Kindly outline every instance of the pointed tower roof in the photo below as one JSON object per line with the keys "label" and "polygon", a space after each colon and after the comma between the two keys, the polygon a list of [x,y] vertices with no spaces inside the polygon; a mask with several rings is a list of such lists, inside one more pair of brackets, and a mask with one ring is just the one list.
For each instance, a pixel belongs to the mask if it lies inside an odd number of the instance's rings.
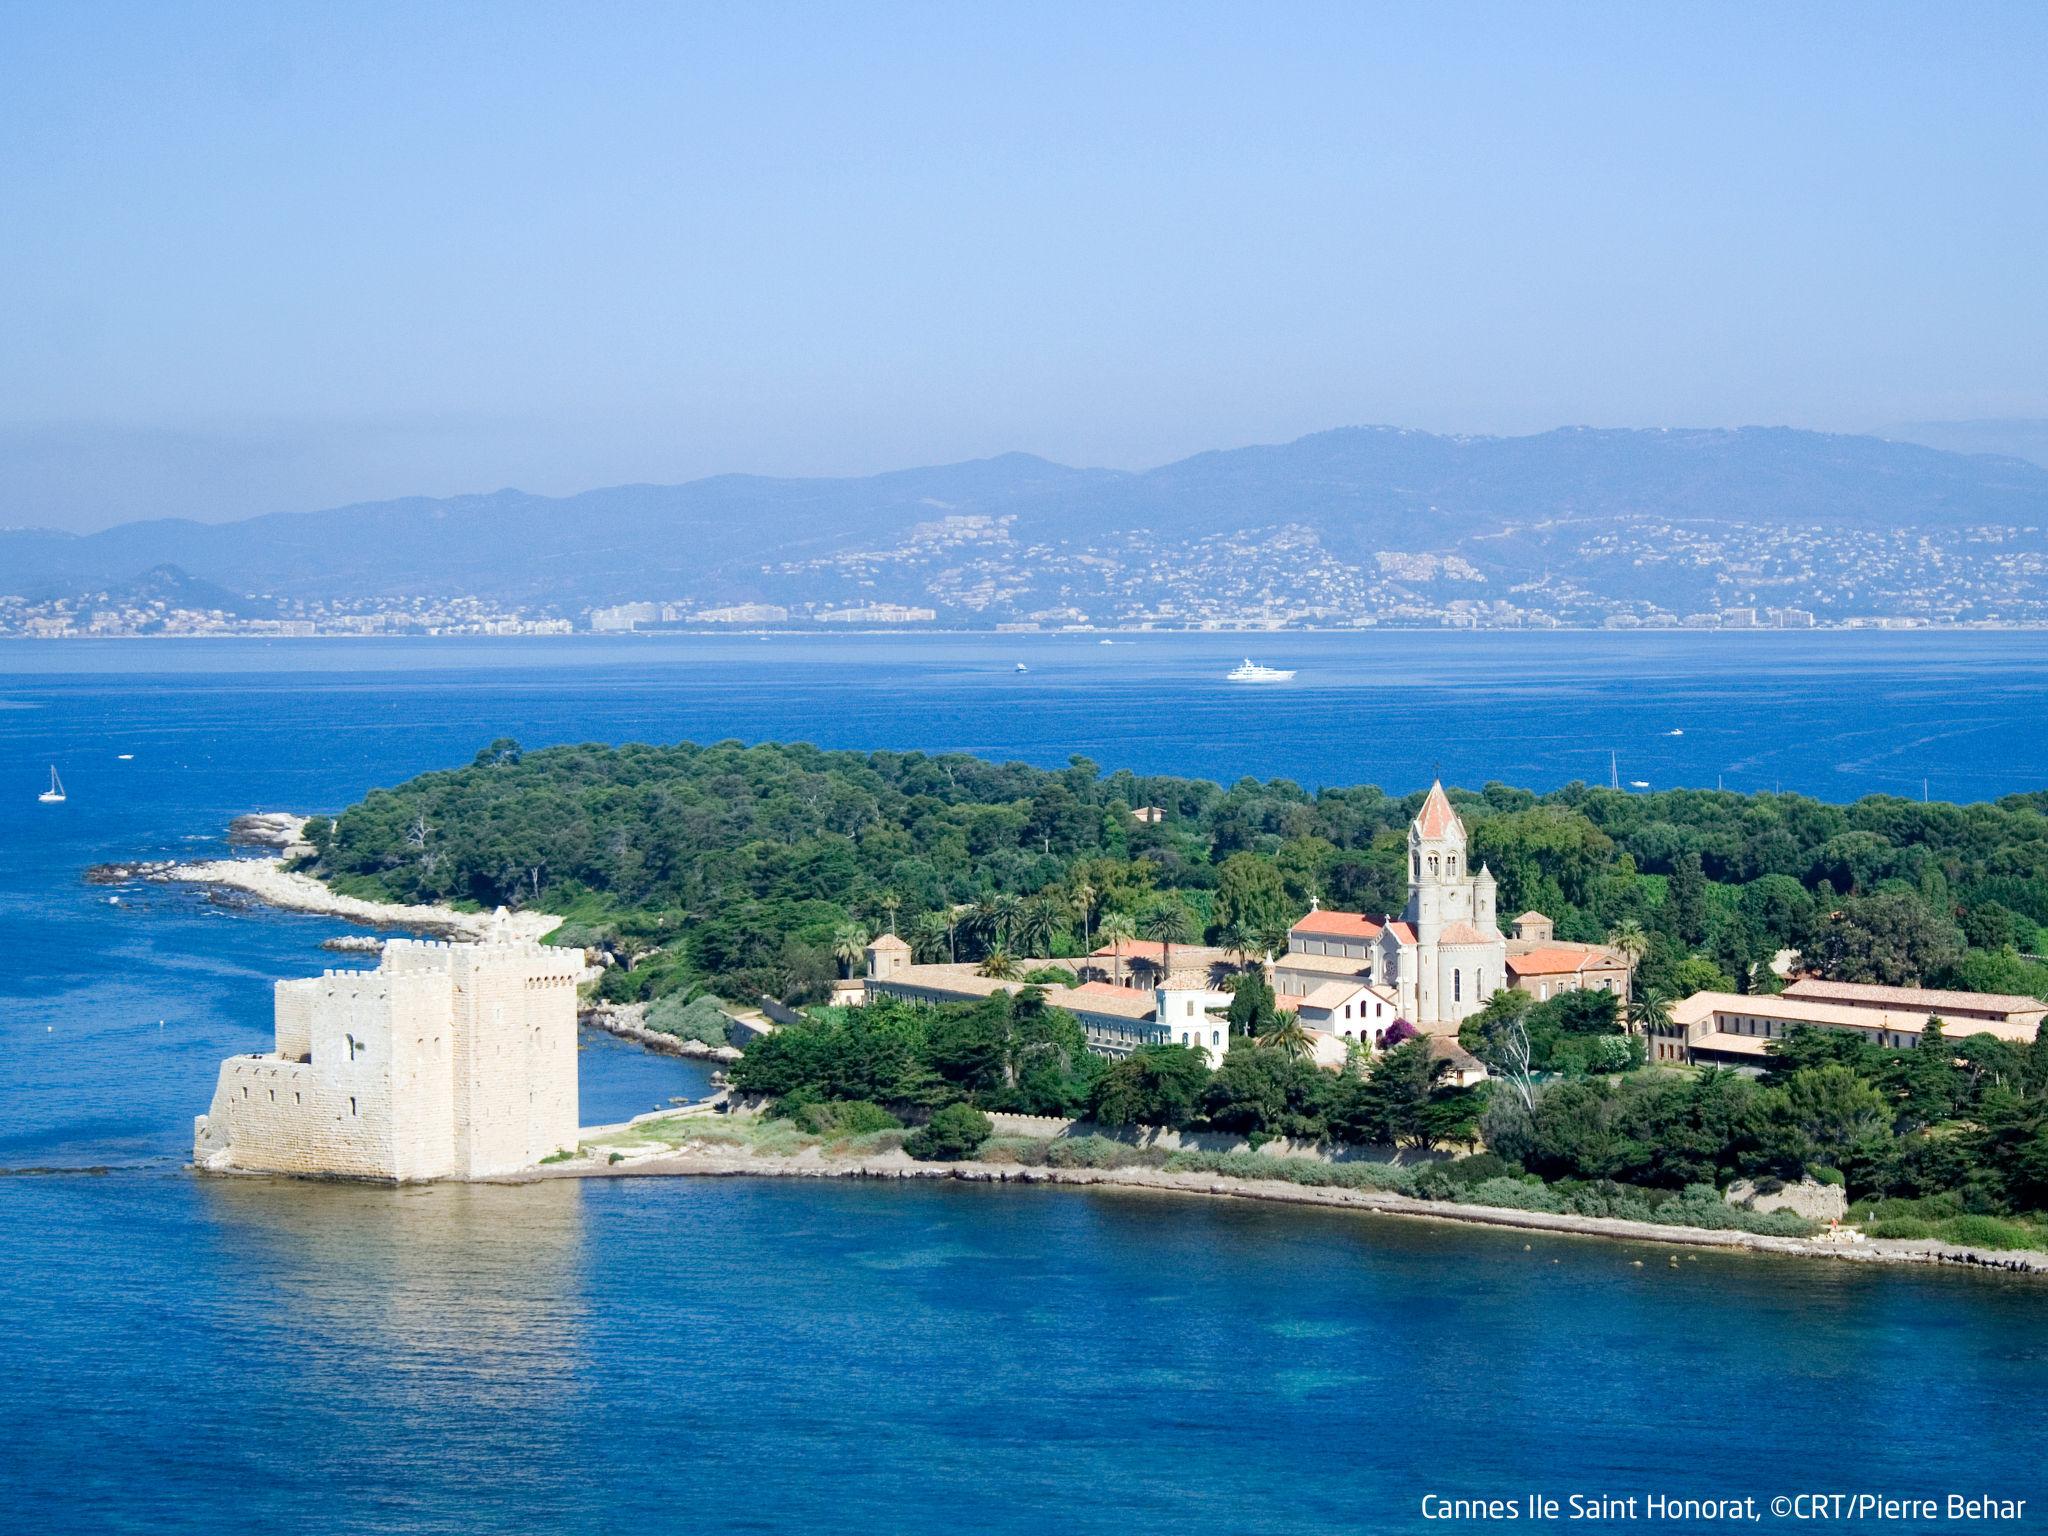
{"label": "pointed tower roof", "polygon": [[1440,838],[1448,835],[1452,828],[1459,825],[1459,819],[1444,792],[1440,779],[1433,781],[1427,798],[1414,823],[1417,833],[1424,838]]}

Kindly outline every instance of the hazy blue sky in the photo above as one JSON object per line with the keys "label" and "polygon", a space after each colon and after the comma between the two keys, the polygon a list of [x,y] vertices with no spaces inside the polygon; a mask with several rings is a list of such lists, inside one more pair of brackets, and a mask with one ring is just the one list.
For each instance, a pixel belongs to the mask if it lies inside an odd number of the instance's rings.
{"label": "hazy blue sky", "polygon": [[855,472],[1025,448],[1067,461],[1132,466],[1354,422],[1508,434],[1560,425],[1788,423],[1857,430],[1905,419],[2048,415],[2048,4],[966,5],[28,5],[0,13],[0,524],[91,526],[157,511],[208,517],[515,484],[545,492],[724,471]]}

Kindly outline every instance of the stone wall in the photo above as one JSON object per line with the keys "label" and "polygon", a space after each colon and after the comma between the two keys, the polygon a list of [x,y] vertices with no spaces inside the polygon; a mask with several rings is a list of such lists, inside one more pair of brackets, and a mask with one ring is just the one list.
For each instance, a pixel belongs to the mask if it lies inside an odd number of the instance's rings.
{"label": "stone wall", "polygon": [[576,953],[520,943],[465,945],[393,941],[379,969],[329,971],[319,978],[280,984],[276,992],[277,1050],[223,1062],[211,1108],[195,1124],[194,1159],[200,1166],[412,1180],[497,1174],[523,1169],[578,1140],[575,986],[582,962]]}
{"label": "stone wall", "polygon": [[1283,1138],[1270,1140],[1255,1149],[1247,1138],[1230,1132],[1186,1130],[1146,1126],[1108,1127],[1084,1120],[997,1112],[989,1115],[997,1135],[1045,1138],[1069,1138],[1099,1136],[1131,1145],[1168,1151],[1193,1150],[1222,1153],[1258,1151],[1267,1155],[1302,1157],[1324,1162],[1363,1162],[1410,1165],[1442,1160],[1451,1154],[1381,1146],[1359,1146],[1346,1143],[1293,1142]]}

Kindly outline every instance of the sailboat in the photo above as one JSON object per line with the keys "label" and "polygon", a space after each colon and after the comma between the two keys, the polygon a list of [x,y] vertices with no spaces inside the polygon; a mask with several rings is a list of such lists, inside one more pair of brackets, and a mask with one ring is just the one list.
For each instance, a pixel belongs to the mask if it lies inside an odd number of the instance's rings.
{"label": "sailboat", "polygon": [[50,766],[50,788],[38,796],[39,802],[47,804],[63,803],[67,798],[55,765]]}

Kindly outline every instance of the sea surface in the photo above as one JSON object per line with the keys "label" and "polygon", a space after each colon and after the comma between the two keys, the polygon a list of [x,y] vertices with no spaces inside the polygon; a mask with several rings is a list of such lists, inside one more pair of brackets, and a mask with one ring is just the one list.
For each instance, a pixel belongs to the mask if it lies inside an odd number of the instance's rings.
{"label": "sea surface", "polygon": [[[1971,799],[2048,787],[2040,718],[2048,635],[1827,633],[1657,636],[1459,634],[1267,637],[848,637],[459,642],[0,643],[0,1246],[0,1510],[22,1531],[1376,1532],[1468,1528],[1421,1517],[1423,1495],[1526,1503],[1531,1495],[1744,1497],[1804,1492],[1993,1493],[2043,1504],[2038,1404],[2048,1380],[2048,1288],[2008,1279],[1701,1254],[1161,1197],[977,1188],[649,1180],[410,1190],[194,1177],[183,1167],[220,1058],[266,1044],[272,980],[358,960],[319,948],[347,924],[216,904],[190,891],[89,888],[78,874],[101,859],[219,853],[226,820],[247,809],[335,810],[370,787],[467,760],[485,741],[804,739],[831,746],[960,749],[1057,766],[1078,752],[1112,768],[1332,784],[1605,781],[1613,752],[1622,781]],[[703,1069],[594,1037],[580,1056],[585,1121],[614,1120],[704,1090]],[[1246,651],[1300,677],[1257,690],[1219,681]],[[1618,1518],[1577,1529],[1703,1529],[1693,1522]],[[1843,1529],[1982,1529],[1974,1523],[1845,1521]],[[54,761],[71,795],[62,807],[35,803]]]}

